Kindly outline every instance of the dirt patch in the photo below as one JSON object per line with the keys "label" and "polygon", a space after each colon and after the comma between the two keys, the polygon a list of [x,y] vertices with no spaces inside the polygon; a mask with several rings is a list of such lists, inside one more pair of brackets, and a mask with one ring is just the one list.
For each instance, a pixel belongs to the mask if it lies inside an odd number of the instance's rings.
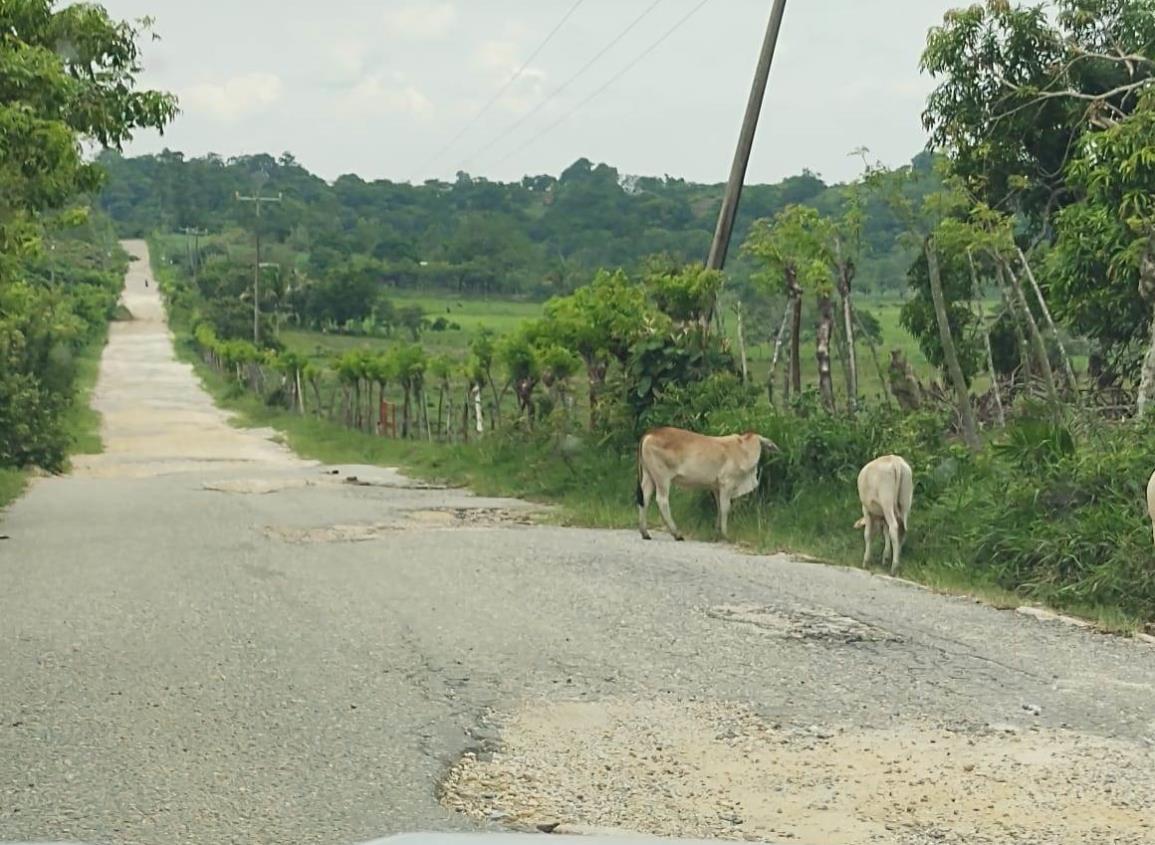
{"label": "dirt patch", "polygon": [[455,529],[465,527],[500,527],[534,525],[533,512],[508,510],[500,508],[444,508],[415,510],[399,513],[394,520],[373,523],[341,524],[304,528],[289,526],[265,526],[264,534],[272,539],[295,544],[361,542],[379,539],[387,535],[407,530]]}
{"label": "dirt patch", "polygon": [[722,605],[705,611],[709,617],[720,620],[751,625],[768,634],[782,638],[825,641],[841,644],[850,644],[858,642],[900,642],[901,638],[885,629],[827,610],[780,610],[760,605]]}
{"label": "dirt patch", "polygon": [[1155,757],[1149,749],[1058,731],[1010,732],[996,729],[961,732],[921,724],[895,731],[770,725],[743,708],[716,704],[619,701],[540,704],[517,713],[503,727],[498,751],[484,760],[469,752],[446,774],[441,791],[442,804],[476,819],[502,822],[513,827],[555,824],[629,829],[654,835],[799,842],[832,845],[1029,842],[1059,845],[1103,842],[1149,845],[1155,841]]}

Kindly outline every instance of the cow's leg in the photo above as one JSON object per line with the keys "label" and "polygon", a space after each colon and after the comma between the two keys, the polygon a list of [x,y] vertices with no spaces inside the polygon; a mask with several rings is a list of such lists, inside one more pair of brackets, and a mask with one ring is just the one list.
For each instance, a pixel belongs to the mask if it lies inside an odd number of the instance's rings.
{"label": "cow's leg", "polygon": [[892,551],[891,536],[887,528],[888,524],[885,517],[877,519],[877,526],[881,532],[884,540],[884,546],[882,556],[882,563],[885,564],[891,557]]}
{"label": "cow's leg", "polygon": [[669,484],[663,485],[655,482],[655,497],[661,514],[666,526],[675,539],[681,541],[685,539],[678,530],[674,521],[670,510],[669,497],[670,488]]}
{"label": "cow's leg", "polygon": [[655,485],[648,472],[643,469],[639,483],[638,502],[639,529],[643,539],[650,540],[651,536],[648,530],[647,519],[648,509],[655,490]]}
{"label": "cow's leg", "polygon": [[[901,543],[897,517],[893,511],[888,509],[885,515],[888,541],[887,544],[887,550],[891,555],[891,573],[893,574],[898,571]],[[884,562],[888,552],[884,552],[884,557]]]}
{"label": "cow's leg", "polygon": [[718,493],[719,526],[721,534],[724,539],[728,539],[728,515],[731,503],[731,498],[729,492],[723,490]]}
{"label": "cow's leg", "polygon": [[864,511],[864,543],[865,547],[863,561],[863,566],[868,567],[870,562],[871,548],[873,533],[874,520],[870,513]]}
{"label": "cow's leg", "polygon": [[722,520],[721,506],[721,502],[719,490],[716,489],[711,491],[713,497],[715,502],[715,508],[716,518],[715,522],[717,531],[725,533]]}

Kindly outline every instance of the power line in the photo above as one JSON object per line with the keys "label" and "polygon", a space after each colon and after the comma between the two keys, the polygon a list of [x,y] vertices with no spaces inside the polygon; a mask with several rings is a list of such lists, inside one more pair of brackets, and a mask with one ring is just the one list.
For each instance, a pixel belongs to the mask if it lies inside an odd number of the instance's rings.
{"label": "power line", "polygon": [[417,171],[417,175],[424,171],[455,145],[504,94],[521,77],[531,64],[550,42],[568,20],[586,0],[577,0],[573,4],[520,67],[497,91],[452,139],[425,162]]}
{"label": "power line", "polygon": [[705,6],[711,0],[701,0],[669,29],[646,49],[632,60],[601,86],[596,89],[558,119],[535,134],[494,163],[493,167],[497,167],[541,138],[558,127],[591,101],[603,93],[647,57]]}
{"label": "power line", "polygon": [[600,50],[576,72],[529,111],[463,162],[462,169],[466,168],[469,164],[515,131],[567,88],[571,84],[579,78],[624,38],[664,0],[654,0],[651,4],[616,36]]}

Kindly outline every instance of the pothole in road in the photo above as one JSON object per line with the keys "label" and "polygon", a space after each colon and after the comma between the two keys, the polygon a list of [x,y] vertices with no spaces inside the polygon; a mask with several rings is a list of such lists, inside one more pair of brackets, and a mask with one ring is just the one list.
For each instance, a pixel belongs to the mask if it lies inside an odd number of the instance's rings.
{"label": "pothole in road", "polygon": [[286,490],[313,487],[329,482],[321,482],[313,479],[297,477],[290,477],[278,479],[236,479],[206,482],[202,486],[204,490],[236,494],[255,495],[263,495]]}
{"label": "pothole in road", "polygon": [[495,507],[448,507],[408,511],[405,515],[408,522],[415,525],[433,527],[486,526],[530,526],[536,524],[540,514],[530,510],[519,510]]}
{"label": "pothole in road", "polygon": [[834,845],[1029,842],[1062,843],[1109,842],[1145,845],[1155,842],[1155,760],[1149,749],[1058,731],[960,733],[923,725],[888,730],[789,728],[769,724],[744,708],[718,703],[611,700],[599,702],[548,703],[527,707],[505,722],[496,751],[484,759],[469,751],[446,774],[438,794],[443,804],[470,817],[518,828],[615,828],[662,836],[799,841]]}
{"label": "pothole in road", "polygon": [[264,533],[272,539],[295,544],[358,542],[370,541],[399,530],[399,527],[383,523],[335,525],[308,528],[300,528],[281,526],[267,526]]}
{"label": "pothole in road", "polygon": [[393,533],[409,530],[452,529],[467,527],[497,527],[535,525],[534,512],[494,508],[456,508],[419,509],[400,513],[395,521],[352,524],[340,524],[307,528],[284,526],[267,526],[264,533],[270,538],[295,544],[361,542],[371,541]]}
{"label": "pothole in road", "polygon": [[205,490],[235,494],[256,495],[273,493],[288,490],[323,486],[328,487],[369,487],[396,490],[443,490],[452,489],[444,485],[430,484],[410,481],[396,482],[366,479],[353,475],[341,477],[335,472],[325,472],[320,478],[299,477],[234,479],[206,482],[202,485]]}
{"label": "pothole in road", "polygon": [[759,605],[721,605],[706,610],[707,616],[723,621],[751,625],[771,635],[791,639],[826,641],[844,644],[863,642],[900,642],[902,638],[884,629],[831,611],[817,610],[781,610]]}

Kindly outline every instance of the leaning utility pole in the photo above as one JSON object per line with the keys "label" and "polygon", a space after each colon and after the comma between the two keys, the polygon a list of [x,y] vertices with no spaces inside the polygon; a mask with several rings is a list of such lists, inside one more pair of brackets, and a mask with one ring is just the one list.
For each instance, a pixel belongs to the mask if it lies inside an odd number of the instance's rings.
{"label": "leaning utility pole", "polygon": [[243,196],[236,192],[235,197],[237,201],[246,202],[253,202],[255,206],[255,244],[256,252],[254,264],[253,299],[253,344],[259,346],[260,338],[259,320],[260,316],[259,283],[261,265],[260,256],[260,231],[261,205],[265,202],[282,202],[283,195],[278,193],[276,197],[268,197],[260,195],[260,188],[268,176],[262,172],[259,176],[257,182],[257,190],[255,196]]}
{"label": "leaning utility pole", "polygon": [[725,264],[741,194],[772,61],[784,13],[786,0],[775,0],[772,10],[744,117],[739,139],[706,266],[710,269],[721,270]]}

